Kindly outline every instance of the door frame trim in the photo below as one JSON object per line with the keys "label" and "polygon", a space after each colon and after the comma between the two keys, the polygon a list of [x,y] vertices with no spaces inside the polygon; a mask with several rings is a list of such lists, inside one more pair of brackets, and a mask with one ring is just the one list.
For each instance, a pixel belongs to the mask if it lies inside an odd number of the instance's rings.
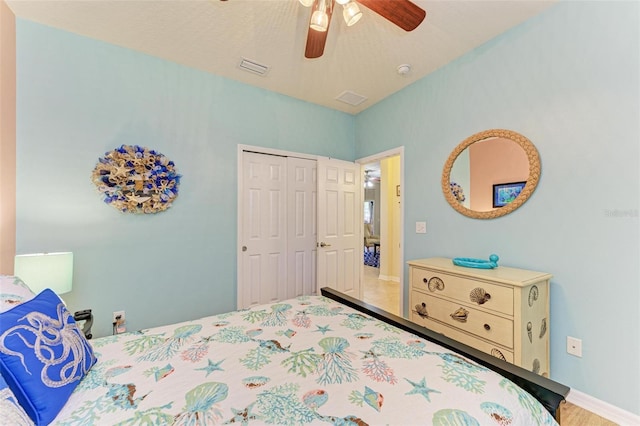
{"label": "door frame trim", "polygon": [[[403,189],[400,196],[400,249],[399,282],[399,289],[400,293],[399,302],[399,316],[404,317],[405,279],[404,281],[405,271],[404,249],[405,241],[405,228],[404,224],[405,212],[404,194],[407,192]],[[355,160],[356,163],[360,164],[361,169],[361,173],[364,173],[363,166],[369,163],[382,160],[382,159],[395,156],[400,156],[400,188],[405,188],[404,175],[405,177],[405,169],[404,146],[398,146],[398,147],[364,157]],[[361,262],[360,281],[361,279],[360,288],[361,294],[360,299],[362,300],[364,288],[364,266]],[[361,211],[360,223],[364,221],[364,211]],[[364,187],[361,187],[362,199],[364,199]]]}

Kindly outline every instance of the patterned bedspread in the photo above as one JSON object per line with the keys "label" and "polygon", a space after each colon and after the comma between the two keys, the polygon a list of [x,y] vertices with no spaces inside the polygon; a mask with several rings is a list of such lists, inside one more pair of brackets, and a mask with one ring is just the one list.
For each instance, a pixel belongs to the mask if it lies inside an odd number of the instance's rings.
{"label": "patterned bedspread", "polygon": [[53,424],[62,425],[120,425],[289,424],[393,424],[474,425],[478,424],[515,425],[556,424],[554,419],[535,399],[505,378],[454,353],[323,297],[304,297],[173,325],[91,340],[98,362],[80,384]]}

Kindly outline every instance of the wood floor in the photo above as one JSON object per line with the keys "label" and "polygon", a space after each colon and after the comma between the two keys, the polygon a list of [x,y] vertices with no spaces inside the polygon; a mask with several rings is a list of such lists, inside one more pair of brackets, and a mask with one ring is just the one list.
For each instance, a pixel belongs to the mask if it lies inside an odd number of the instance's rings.
{"label": "wood floor", "polygon": [[[378,280],[379,269],[374,267],[364,266],[364,294],[363,301],[377,307],[399,316],[399,300],[400,294],[399,283],[388,281]],[[573,404],[566,402],[561,409],[561,426],[615,426],[616,424]]]}
{"label": "wood floor", "polygon": [[561,426],[616,426],[617,424],[601,417],[591,412],[573,404],[566,402],[561,409]]}

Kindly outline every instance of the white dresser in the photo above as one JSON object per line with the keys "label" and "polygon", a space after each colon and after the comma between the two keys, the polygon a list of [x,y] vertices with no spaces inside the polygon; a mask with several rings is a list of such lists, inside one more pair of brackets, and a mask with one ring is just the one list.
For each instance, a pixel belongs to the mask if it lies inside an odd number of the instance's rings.
{"label": "white dresser", "polygon": [[470,268],[453,265],[452,260],[447,258],[431,258],[409,261],[411,321],[463,343],[536,373],[548,377],[550,369],[549,360],[549,284],[552,274],[499,266],[494,269],[484,269]]}

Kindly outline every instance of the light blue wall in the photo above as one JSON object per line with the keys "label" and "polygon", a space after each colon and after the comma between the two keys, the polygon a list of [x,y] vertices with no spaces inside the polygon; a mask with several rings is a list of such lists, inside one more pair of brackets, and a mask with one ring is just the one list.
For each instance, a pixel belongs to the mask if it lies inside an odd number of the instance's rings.
{"label": "light blue wall", "polygon": [[[92,308],[95,316],[94,335],[110,335],[113,310],[126,310],[129,328],[133,330],[233,310],[236,306],[236,232],[237,144],[249,144],[353,160],[354,117],[121,48],[19,19],[17,25],[17,253],[69,250],[75,252],[74,291],[64,297],[72,310]],[[183,177],[178,198],[168,212],[152,215],[126,215],[103,203],[89,177],[99,157],[122,144],[137,144],[158,150],[173,160]]]}
{"label": "light blue wall", "polygon": [[[553,273],[551,297],[551,377],[578,390],[639,415],[640,411],[640,371],[639,174],[640,119],[639,10],[638,2],[566,2],[552,8],[360,114],[356,119],[356,152],[358,159],[400,145],[405,145],[405,260],[434,256],[487,258],[491,252],[501,255],[501,264]],[[490,128],[508,128],[527,136],[539,149],[543,172],[538,189],[522,208],[503,218],[487,221],[469,219],[457,213],[446,203],[439,186],[442,167],[452,149],[469,135]],[[582,359],[566,354],[566,336],[578,337],[584,342]],[[415,221],[427,220],[427,235],[413,233]],[[617,209],[625,216],[615,216]]]}

